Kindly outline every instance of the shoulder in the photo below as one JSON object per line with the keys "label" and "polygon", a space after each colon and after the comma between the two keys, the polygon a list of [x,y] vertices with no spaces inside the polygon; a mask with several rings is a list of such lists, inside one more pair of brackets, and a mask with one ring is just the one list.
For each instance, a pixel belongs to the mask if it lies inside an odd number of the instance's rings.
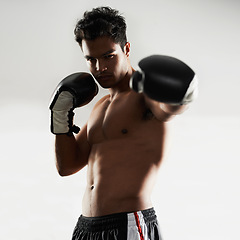
{"label": "shoulder", "polygon": [[101,98],[101,99],[97,101],[94,107],[96,107],[100,105],[106,101],[108,101],[110,99],[110,95],[105,95],[105,96]]}
{"label": "shoulder", "polygon": [[96,102],[92,110],[93,113],[95,110],[100,108],[104,106],[105,105],[109,105],[109,102],[108,104],[110,97],[110,95],[105,95],[105,96],[101,98],[101,99]]}

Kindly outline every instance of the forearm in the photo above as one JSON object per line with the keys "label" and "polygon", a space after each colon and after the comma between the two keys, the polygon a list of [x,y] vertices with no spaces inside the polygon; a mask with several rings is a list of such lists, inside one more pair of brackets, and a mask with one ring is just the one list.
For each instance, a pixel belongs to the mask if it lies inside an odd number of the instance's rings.
{"label": "forearm", "polygon": [[159,102],[151,99],[144,94],[144,96],[145,102],[148,108],[150,109],[157,119],[165,122],[171,120],[173,117],[182,113],[188,108],[188,105],[176,105]]}
{"label": "forearm", "polygon": [[79,152],[78,145],[74,136],[69,136],[65,134],[62,135],[56,135],[55,142],[55,144],[56,166],[58,171],[61,176],[65,176],[70,175],[76,172],[80,169],[78,161],[79,161]]}
{"label": "forearm", "polygon": [[173,115],[177,115],[181,114],[186,110],[188,109],[188,105],[175,105],[163,103],[159,103],[159,105],[162,110],[163,111],[168,114]]}

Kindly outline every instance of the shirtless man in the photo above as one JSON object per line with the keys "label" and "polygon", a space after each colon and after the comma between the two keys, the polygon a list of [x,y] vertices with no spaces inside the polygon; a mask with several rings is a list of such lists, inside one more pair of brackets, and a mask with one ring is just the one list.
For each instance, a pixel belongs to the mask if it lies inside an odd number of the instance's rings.
{"label": "shirtless man", "polygon": [[[164,156],[167,122],[175,115],[182,113],[189,102],[193,101],[195,82],[194,72],[186,65],[177,59],[163,56],[151,56],[140,61],[139,66],[141,70],[135,71],[129,62],[130,45],[126,38],[126,26],[124,18],[114,9],[103,7],[85,13],[84,18],[77,23],[75,30],[76,39],[88,64],[91,75],[87,73],[78,73],[65,78],[58,86],[51,105],[51,130],[56,136],[56,163],[58,171],[61,176],[66,176],[76,173],[87,165],[87,184],[82,204],[82,213],[75,228],[72,239],[76,240],[85,239],[132,239],[161,239],[158,223],[151,201],[151,194],[161,162]],[[73,126],[73,108],[87,104],[97,93],[98,89],[95,80],[99,83],[101,87],[109,89],[109,94],[98,101],[92,111],[89,119],[79,132],[76,126]],[[72,132],[79,133],[74,136]]]}

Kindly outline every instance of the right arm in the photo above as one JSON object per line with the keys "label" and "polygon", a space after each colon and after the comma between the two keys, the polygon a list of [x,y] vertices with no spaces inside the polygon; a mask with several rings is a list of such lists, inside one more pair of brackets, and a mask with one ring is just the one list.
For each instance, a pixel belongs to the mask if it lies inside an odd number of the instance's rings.
{"label": "right arm", "polygon": [[[73,125],[74,108],[86,105],[87,103],[91,101],[98,91],[98,88],[92,76],[87,73],[77,73],[70,75],[61,81],[58,85],[53,95],[53,99],[50,106],[51,114],[51,132],[56,135],[55,142],[56,166],[58,171],[61,176],[67,176],[75,173],[87,165],[90,150],[90,146],[87,139],[87,123],[81,130],[77,126]],[[78,133],[78,135],[74,136],[72,132]]]}
{"label": "right arm", "polygon": [[62,134],[64,135],[56,135],[55,142],[55,147],[56,165],[58,172],[60,176],[67,176],[73,174],[77,172],[87,165],[90,151],[91,150],[90,145],[87,140],[87,125],[85,125],[76,137],[72,134],[73,135]]}

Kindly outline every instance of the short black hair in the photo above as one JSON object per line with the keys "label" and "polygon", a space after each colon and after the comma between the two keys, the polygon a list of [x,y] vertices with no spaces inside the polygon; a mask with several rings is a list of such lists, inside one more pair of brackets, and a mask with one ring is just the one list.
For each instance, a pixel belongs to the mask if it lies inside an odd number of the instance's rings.
{"label": "short black hair", "polygon": [[93,40],[99,37],[104,36],[108,36],[112,38],[114,42],[120,44],[121,48],[123,49],[127,41],[126,32],[126,25],[125,18],[119,14],[119,11],[108,7],[98,7],[91,10],[93,11],[86,11],[84,14],[82,19],[78,21],[74,30],[75,39],[79,44],[82,48],[82,40],[84,39],[89,40]]}

